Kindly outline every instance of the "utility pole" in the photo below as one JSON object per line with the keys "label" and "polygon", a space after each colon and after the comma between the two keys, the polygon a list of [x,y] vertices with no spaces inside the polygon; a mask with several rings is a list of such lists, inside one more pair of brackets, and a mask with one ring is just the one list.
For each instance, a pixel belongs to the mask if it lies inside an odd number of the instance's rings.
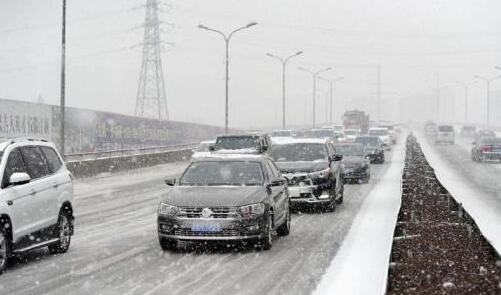
{"label": "utility pole", "polygon": [[440,121],[440,105],[441,95],[441,91],[447,88],[447,86],[440,86],[440,77],[438,73],[436,75],[436,85],[435,87],[431,87],[434,91],[435,89],[436,101],[436,118],[437,122]]}
{"label": "utility pole", "polygon": [[470,86],[471,86],[477,83],[477,81],[474,81],[469,83],[465,83],[460,81],[456,81],[456,83],[462,87],[464,91],[464,122],[467,123],[468,123],[468,98],[469,90]]}
{"label": "utility pole", "polygon": [[475,75],[474,77],[480,80],[483,80],[486,84],[486,120],[487,126],[490,126],[490,86],[491,82],[497,79],[501,78],[501,75],[489,78],[483,77],[484,76]]}
{"label": "utility pole", "polygon": [[378,120],[380,120],[382,119],[381,114],[381,66],[379,65],[377,65],[377,116]]}
{"label": "utility pole", "polygon": [[290,59],[304,53],[302,51],[298,51],[298,52],[285,58],[285,59],[270,53],[265,54],[270,57],[274,58],[278,60],[282,63],[282,115],[282,128],[285,129],[286,127],[286,66],[288,62]]}
{"label": "utility pole", "polygon": [[319,77],[319,79],[329,83],[330,91],[330,97],[329,116],[329,122],[331,127],[333,124],[333,108],[334,104],[333,99],[333,85],[334,83],[344,79],[344,77],[340,77],[333,79],[330,80],[322,77]]}
{"label": "utility pole", "polygon": [[61,144],[60,151],[64,160],[65,158],[65,58],[66,36],[66,0],[63,0],[62,15],[62,36],[61,59],[61,79],[60,84],[61,82],[60,88],[61,86],[60,93],[60,146]]}
{"label": "utility pole", "polygon": [[135,115],[141,117],[153,118],[161,120],[169,120],[165,87],[164,75],[162,65],[161,56],[160,23],[158,13],[158,0],[146,0],[146,11],[144,29],[144,34],[141,69],[136,99]]}
{"label": "utility pole", "polygon": [[228,134],[228,114],[229,92],[229,43],[233,35],[237,32],[251,27],[257,25],[257,22],[252,22],[244,26],[234,30],[228,34],[223,33],[222,31],[216,30],[200,24],[197,28],[209,31],[214,32],[222,36],[225,42],[225,58],[226,56],[225,71],[226,76],[225,83],[225,133]]}
{"label": "utility pole", "polygon": [[314,72],[308,69],[302,67],[298,67],[299,70],[304,71],[308,73],[312,76],[313,82],[313,88],[312,103],[313,101],[312,110],[312,127],[315,128],[316,124],[316,84],[317,78],[320,73],[325,72],[331,70],[331,67],[330,67]]}

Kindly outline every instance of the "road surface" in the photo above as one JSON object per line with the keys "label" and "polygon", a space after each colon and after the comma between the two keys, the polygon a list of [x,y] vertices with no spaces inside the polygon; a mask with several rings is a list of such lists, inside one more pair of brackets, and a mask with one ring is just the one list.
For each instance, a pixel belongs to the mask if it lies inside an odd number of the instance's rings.
{"label": "road surface", "polygon": [[156,211],[158,197],[169,188],[163,183],[163,178],[178,175],[187,163],[175,163],[110,175],[104,175],[75,182],[75,201],[76,229],[69,252],[59,256],[50,255],[46,249],[36,250],[13,260],[5,273],[0,276],[0,294],[18,295],[23,294],[232,294],[310,294],[315,288],[343,240],[364,199],[373,188],[391,163],[387,162],[383,165],[372,165],[372,178],[369,184],[345,186],[345,202],[333,213],[300,213],[293,215],[292,230],[289,236],[276,238],[271,251],[259,251],[249,247],[233,246],[195,247],[191,244],[184,245],[181,250],[174,252],[165,252],[159,247],[156,230]]}

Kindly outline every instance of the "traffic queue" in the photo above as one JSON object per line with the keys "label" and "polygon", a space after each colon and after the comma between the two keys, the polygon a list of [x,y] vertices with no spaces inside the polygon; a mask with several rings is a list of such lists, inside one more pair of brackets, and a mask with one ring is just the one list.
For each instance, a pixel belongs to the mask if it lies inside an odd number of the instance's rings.
{"label": "traffic queue", "polygon": [[382,164],[385,160],[385,154],[398,139],[393,125],[377,125],[365,131],[351,128],[346,130],[333,126],[304,130],[278,130],[268,133],[257,132],[223,135],[212,141],[205,141],[195,150],[190,163],[178,179],[168,179],[164,181],[170,188],[162,197],[158,206],[158,234],[160,246],[165,250],[176,250],[181,242],[241,242],[267,251],[272,248],[274,236],[285,236],[291,233],[291,215],[294,210],[313,209],[319,212],[334,212],[344,200],[344,183],[369,183],[371,175],[370,164]]}

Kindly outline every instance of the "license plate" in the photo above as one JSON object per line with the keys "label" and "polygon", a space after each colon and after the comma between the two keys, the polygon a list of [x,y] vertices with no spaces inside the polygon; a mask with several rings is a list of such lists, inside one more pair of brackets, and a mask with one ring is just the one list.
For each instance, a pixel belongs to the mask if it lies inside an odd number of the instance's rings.
{"label": "license plate", "polygon": [[220,224],[210,223],[200,223],[198,224],[194,224],[191,226],[191,230],[197,232],[221,232],[222,230]]}

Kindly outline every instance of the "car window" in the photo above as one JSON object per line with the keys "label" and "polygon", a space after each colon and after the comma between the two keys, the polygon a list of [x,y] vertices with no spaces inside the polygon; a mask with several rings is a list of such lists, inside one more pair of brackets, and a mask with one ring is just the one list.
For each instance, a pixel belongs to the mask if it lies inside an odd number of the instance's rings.
{"label": "car window", "polygon": [[21,151],[27,167],[28,169],[28,174],[30,175],[31,179],[35,179],[43,177],[50,174],[49,168],[46,162],[45,158],[38,147],[34,146],[21,147]]}
{"label": "car window", "polygon": [[44,146],[40,147],[46,159],[49,166],[50,172],[53,173],[57,172],[62,166],[62,164],[61,160],[54,149],[50,147]]}
{"label": "car window", "polygon": [[2,188],[4,188],[8,186],[10,181],[10,177],[11,177],[13,173],[27,173],[27,169],[22,156],[18,147],[10,152],[6,165],[6,167],[3,175],[2,184]]}
{"label": "car window", "polygon": [[268,165],[271,172],[272,179],[278,179],[282,176],[281,175],[279,171],[273,162],[269,160],[266,161]]}

